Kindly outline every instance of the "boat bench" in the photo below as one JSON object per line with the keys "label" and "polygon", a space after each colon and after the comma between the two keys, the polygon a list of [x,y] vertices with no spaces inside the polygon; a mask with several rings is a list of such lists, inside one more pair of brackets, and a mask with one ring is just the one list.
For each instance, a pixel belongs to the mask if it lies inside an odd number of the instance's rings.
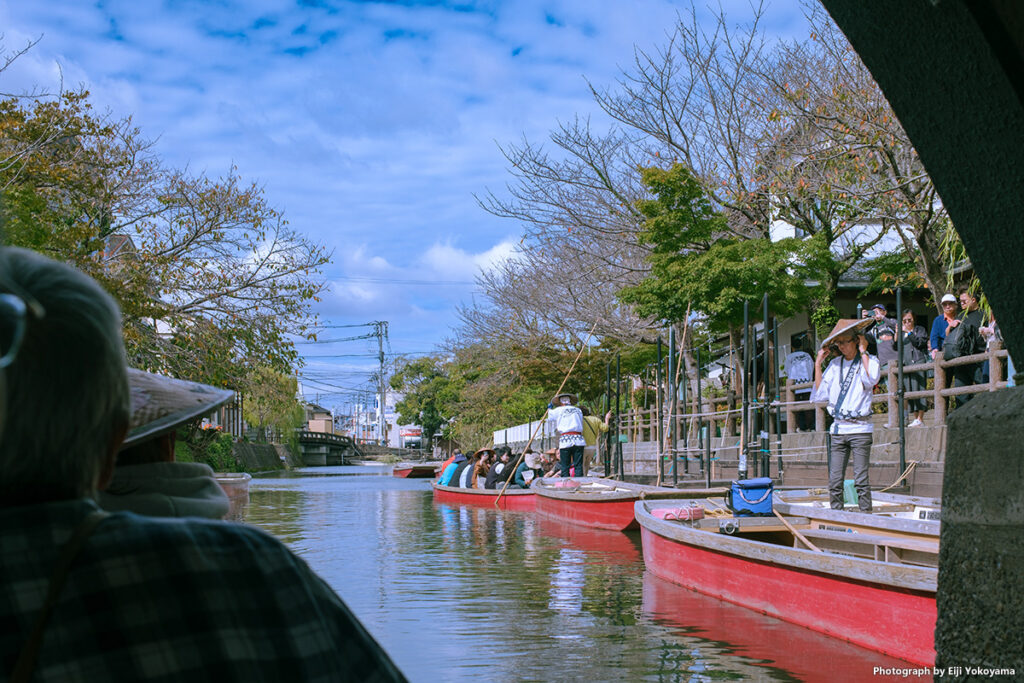
{"label": "boat bench", "polygon": [[[802,535],[823,550],[881,561],[932,567],[937,567],[939,547],[937,542],[871,534],[812,529],[800,529]],[[794,538],[794,547],[805,547],[798,539]]]}

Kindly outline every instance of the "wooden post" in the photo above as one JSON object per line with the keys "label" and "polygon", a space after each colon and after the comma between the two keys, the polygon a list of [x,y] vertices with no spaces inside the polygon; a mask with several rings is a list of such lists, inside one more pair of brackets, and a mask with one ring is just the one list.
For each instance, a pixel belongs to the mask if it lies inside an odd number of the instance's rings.
{"label": "wooden post", "polygon": [[946,388],[945,371],[941,354],[934,359],[934,395],[936,424],[944,424],[946,417],[946,405],[945,398],[941,393],[944,388]]}
{"label": "wooden post", "polygon": [[786,433],[794,433],[796,423],[795,412],[792,404],[794,401],[794,395],[792,387],[792,380],[787,378],[785,383],[784,392],[784,399],[786,403],[786,418],[787,422]]}
{"label": "wooden post", "polygon": [[887,427],[894,427],[898,424],[897,385],[896,368],[891,364],[887,371],[887,391],[888,395],[887,402]]}
{"label": "wooden post", "polygon": [[815,430],[819,432],[825,431],[825,407],[821,405],[816,404],[814,409],[815,415]]}
{"label": "wooden post", "polygon": [[997,342],[989,345],[988,349],[989,371],[990,378],[989,385],[989,391],[996,391],[999,383],[1002,379],[1002,369],[999,357],[996,355],[1001,345]]}

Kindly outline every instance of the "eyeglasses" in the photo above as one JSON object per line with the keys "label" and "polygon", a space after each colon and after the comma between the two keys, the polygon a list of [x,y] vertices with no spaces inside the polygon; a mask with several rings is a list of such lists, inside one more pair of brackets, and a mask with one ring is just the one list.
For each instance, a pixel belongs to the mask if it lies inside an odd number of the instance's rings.
{"label": "eyeglasses", "polygon": [[42,306],[32,298],[23,298],[13,294],[5,293],[0,293],[0,349],[0,369],[10,366],[15,360],[24,338],[29,312],[37,319],[44,317],[45,312]]}

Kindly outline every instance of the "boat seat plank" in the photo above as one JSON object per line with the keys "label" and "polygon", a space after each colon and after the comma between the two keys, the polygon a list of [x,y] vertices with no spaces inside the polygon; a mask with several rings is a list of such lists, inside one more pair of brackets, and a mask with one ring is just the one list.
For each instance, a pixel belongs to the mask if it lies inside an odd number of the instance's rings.
{"label": "boat seat plank", "polygon": [[927,566],[937,566],[939,546],[937,542],[860,533],[849,533],[824,530],[806,529],[801,532],[808,538],[824,549],[882,561]]}

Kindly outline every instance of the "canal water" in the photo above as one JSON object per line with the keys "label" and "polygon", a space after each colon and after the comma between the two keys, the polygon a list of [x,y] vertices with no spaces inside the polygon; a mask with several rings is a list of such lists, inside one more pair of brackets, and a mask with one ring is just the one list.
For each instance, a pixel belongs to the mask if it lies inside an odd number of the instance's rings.
{"label": "canal water", "polygon": [[543,519],[531,512],[505,512],[488,508],[434,503],[428,480],[394,479],[386,466],[308,468],[272,478],[253,478],[243,520],[273,534],[306,560],[342,597],[411,681],[710,681],[714,680],[809,681],[888,680],[875,669],[912,668],[905,663],[664,582],[645,571],[638,535],[586,530]]}

